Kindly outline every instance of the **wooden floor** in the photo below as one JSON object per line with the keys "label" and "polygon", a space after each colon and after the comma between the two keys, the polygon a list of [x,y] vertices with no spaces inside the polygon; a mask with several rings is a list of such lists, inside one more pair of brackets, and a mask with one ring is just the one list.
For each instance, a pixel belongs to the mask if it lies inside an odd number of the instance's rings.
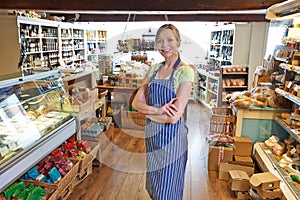
{"label": "wooden floor", "polygon": [[[143,135],[143,131],[139,130],[123,130],[115,128],[115,145],[109,155],[104,161],[104,165],[100,167],[93,167],[93,173],[77,186],[67,200],[150,200],[145,189],[145,145]],[[225,200],[236,199],[233,193],[227,189],[226,182],[218,180],[217,176],[217,172],[207,170],[207,156],[208,148],[204,137],[208,134],[209,122],[209,111],[201,105],[196,103],[190,102],[188,106],[187,124],[189,128],[189,156],[185,179],[184,200]]]}

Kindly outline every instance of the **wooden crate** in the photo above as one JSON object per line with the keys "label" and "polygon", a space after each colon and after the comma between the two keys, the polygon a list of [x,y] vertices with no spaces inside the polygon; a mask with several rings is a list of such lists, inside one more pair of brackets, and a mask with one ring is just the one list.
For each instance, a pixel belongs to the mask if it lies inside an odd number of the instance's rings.
{"label": "wooden crate", "polygon": [[212,114],[210,120],[210,134],[222,134],[235,135],[235,131],[236,117],[237,116],[233,115],[232,109],[228,108],[212,108]]}
{"label": "wooden crate", "polygon": [[86,155],[86,157],[80,160],[76,159],[73,159],[79,162],[78,173],[79,174],[80,174],[85,170],[86,166],[96,158],[99,148],[99,144],[95,142],[91,142],[89,141],[91,147],[91,151],[90,153]]}
{"label": "wooden crate", "polygon": [[122,128],[135,129],[144,129],[144,128],[146,124],[146,118],[144,114],[137,112],[131,111],[121,110],[121,120]]}
{"label": "wooden crate", "polygon": [[63,188],[59,190],[56,189],[47,200],[67,200],[71,193],[73,192],[74,186],[73,182],[76,180],[76,176],[74,179],[70,181],[68,185]]}
{"label": "wooden crate", "polygon": [[91,174],[92,174],[93,162],[93,160],[89,161],[91,162],[86,163],[85,162],[83,166],[82,164],[82,168],[79,171],[76,177],[72,182],[73,188],[79,184],[86,178]]}
{"label": "wooden crate", "polygon": [[82,139],[90,142],[94,142],[98,144],[99,146],[98,151],[94,154],[96,154],[96,158],[93,163],[93,165],[98,166],[102,165],[101,164],[101,162],[108,154],[108,153],[112,148],[114,144],[114,125],[115,124],[111,123],[109,128],[101,134],[100,135],[99,137],[96,137],[82,136]]}
{"label": "wooden crate", "polygon": [[75,179],[78,173],[79,166],[79,162],[77,161],[72,161],[74,165],[73,166],[67,174],[60,180],[55,183],[50,183],[42,182],[35,180],[21,180],[23,181],[27,184],[32,183],[32,184],[42,186],[45,190],[50,190],[54,191],[49,198],[49,199],[53,200],[60,199],[62,200],[67,199],[68,196],[72,193],[74,185],[72,183]]}

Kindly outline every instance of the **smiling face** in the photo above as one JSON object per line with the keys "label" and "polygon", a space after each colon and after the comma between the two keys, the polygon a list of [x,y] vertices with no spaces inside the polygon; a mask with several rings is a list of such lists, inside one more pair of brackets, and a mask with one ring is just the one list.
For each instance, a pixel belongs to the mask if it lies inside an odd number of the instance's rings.
{"label": "smiling face", "polygon": [[180,45],[180,40],[178,32],[178,31],[175,27],[175,30],[174,30],[170,28],[162,28],[162,27],[158,30],[156,38],[156,47],[160,53],[163,57],[168,58],[170,57],[178,54],[178,48]]}

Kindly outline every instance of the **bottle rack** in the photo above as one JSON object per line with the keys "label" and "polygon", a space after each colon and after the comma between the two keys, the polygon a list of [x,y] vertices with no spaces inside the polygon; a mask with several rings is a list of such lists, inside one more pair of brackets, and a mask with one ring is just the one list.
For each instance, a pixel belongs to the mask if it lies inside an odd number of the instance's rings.
{"label": "bottle rack", "polygon": [[57,26],[51,26],[36,24],[31,24],[20,21],[19,25],[20,41],[22,46],[25,48],[23,53],[27,56],[25,57],[26,62],[22,67],[26,69],[31,68],[51,68],[58,65],[58,56],[59,55],[58,48],[58,36],[57,32],[58,28]]}
{"label": "bottle rack", "polygon": [[107,36],[107,32],[103,30],[89,29],[86,30],[87,45],[86,49],[87,55],[87,60],[93,62],[94,65],[99,67],[99,62],[101,59],[101,55],[103,55],[106,53],[107,49],[107,42],[106,38]]}
{"label": "bottle rack", "polygon": [[[217,27],[216,29],[211,32],[210,42],[209,57],[215,64],[217,66],[248,63],[248,57],[250,44],[251,34],[251,24],[231,24],[229,25],[225,25],[221,27]],[[238,51],[235,52],[235,49],[238,49]]]}
{"label": "bottle rack", "polygon": [[[33,70],[48,70],[56,68],[62,64],[73,69],[79,66],[81,66],[84,60],[95,60],[95,63],[98,67],[99,55],[106,53],[107,45],[106,41],[107,33],[103,30],[92,30],[93,34],[91,34],[90,28],[82,25],[76,25],[72,23],[62,22],[18,16],[4,16],[0,16],[0,24],[3,27],[0,31],[0,40],[1,44],[0,51],[0,59],[3,65],[7,66],[6,69],[1,69],[1,74],[7,74],[19,72],[19,68],[22,68],[23,72],[30,72]],[[95,51],[91,56],[87,56],[91,51],[92,46]]]}
{"label": "bottle rack", "polygon": [[65,62],[67,66],[72,66],[70,67],[75,68],[80,67],[85,58],[85,50],[84,46],[85,40],[84,38],[85,30],[80,28],[76,26],[75,25],[71,26],[68,24],[66,25],[61,25],[60,30],[61,50],[61,55],[62,61],[64,61]]}

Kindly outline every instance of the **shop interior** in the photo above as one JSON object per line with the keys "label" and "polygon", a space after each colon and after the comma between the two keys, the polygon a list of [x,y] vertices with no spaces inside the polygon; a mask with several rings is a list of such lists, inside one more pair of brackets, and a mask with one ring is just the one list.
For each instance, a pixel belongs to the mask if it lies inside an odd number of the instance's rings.
{"label": "shop interior", "polygon": [[232,0],[225,4],[221,1],[208,2],[204,0],[181,2],[156,1],[145,7],[144,2],[98,2],[94,0],[57,3],[34,1],[0,2],[0,196],[4,199],[98,199],[151,200],[146,190],[145,141],[144,131],[147,117],[132,108],[132,99],[151,65],[164,61],[155,46],[155,33],[161,25],[171,23],[177,27],[181,35],[180,56],[183,62],[194,68],[195,78],[189,100],[183,116],[189,130],[188,162],[185,175],[184,200],[210,199],[278,199],[297,200],[300,196],[300,108],[299,77],[300,55],[300,4],[298,0],[240,1]]}

